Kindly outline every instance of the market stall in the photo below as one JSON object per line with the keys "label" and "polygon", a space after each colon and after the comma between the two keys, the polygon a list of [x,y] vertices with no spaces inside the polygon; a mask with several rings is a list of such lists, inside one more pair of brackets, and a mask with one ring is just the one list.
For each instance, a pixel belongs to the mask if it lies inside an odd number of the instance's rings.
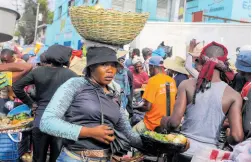
{"label": "market stall", "polygon": [[34,119],[31,116],[31,111],[29,107],[25,105],[22,105],[15,108],[7,114],[0,113],[0,161],[19,161],[20,157],[29,150],[30,144],[30,132],[29,132],[32,128],[32,123]]}

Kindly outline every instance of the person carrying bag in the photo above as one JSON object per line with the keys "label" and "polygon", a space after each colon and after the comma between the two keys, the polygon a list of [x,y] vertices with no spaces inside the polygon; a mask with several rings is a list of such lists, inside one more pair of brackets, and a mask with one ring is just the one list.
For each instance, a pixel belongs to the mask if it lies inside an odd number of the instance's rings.
{"label": "person carrying bag", "polygon": [[84,71],[85,77],[78,77],[70,79],[60,87],[47,107],[41,119],[40,128],[42,131],[57,137],[60,137],[65,139],[61,153],[56,162],[70,162],[95,161],[104,162],[111,161],[111,157],[119,153],[128,151],[129,147],[142,146],[142,142],[140,136],[132,131],[129,122],[126,117],[124,110],[120,108],[120,99],[119,95],[120,89],[113,79],[116,73],[116,69],[119,64],[117,60],[116,53],[113,49],[106,47],[89,47],[87,54],[87,65]]}

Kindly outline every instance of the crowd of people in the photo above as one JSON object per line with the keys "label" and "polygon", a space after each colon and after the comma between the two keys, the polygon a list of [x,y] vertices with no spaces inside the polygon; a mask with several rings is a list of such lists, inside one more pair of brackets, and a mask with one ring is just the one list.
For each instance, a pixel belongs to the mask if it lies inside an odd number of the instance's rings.
{"label": "crowd of people", "polygon": [[[1,56],[0,72],[8,75],[11,81],[1,83],[1,113],[6,113],[13,108],[6,108],[6,102],[13,101],[13,107],[22,104],[28,105],[31,109],[35,118],[32,131],[32,140],[33,162],[46,162],[48,150],[50,151],[50,162],[111,161],[111,146],[118,138],[122,138],[129,145],[140,150],[145,146],[139,135],[147,131],[161,132],[165,130],[171,132],[176,130],[187,137],[188,141],[184,153],[173,156],[174,160],[183,162],[190,161],[199,149],[209,148],[216,149],[225,149],[237,146],[244,141],[250,140],[251,128],[250,122],[251,118],[251,89],[251,46],[240,47],[236,61],[236,73],[231,69],[228,60],[228,52],[225,46],[215,42],[206,45],[192,40],[187,51],[185,60],[177,55],[173,60],[170,51],[162,43],[155,51],[150,48],[129,50],[129,58],[126,60],[127,51],[115,50],[108,47],[100,46],[88,47],[85,56],[87,61],[81,77],[69,69],[72,58],[72,49],[61,45],[52,45],[39,56],[35,56],[36,66],[32,66],[27,58],[21,59],[16,57],[14,52],[9,49],[2,49]],[[224,132],[224,142],[220,140],[220,136]],[[219,146],[223,142],[223,147]]]}

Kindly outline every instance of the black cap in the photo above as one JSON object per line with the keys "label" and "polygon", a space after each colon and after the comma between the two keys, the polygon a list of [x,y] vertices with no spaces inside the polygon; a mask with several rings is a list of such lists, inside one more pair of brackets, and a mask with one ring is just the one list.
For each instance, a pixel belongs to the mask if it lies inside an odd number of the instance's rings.
{"label": "black cap", "polygon": [[114,51],[114,50],[107,47],[90,47],[89,49],[88,47],[87,56],[87,64],[86,68],[87,67],[91,65],[102,63],[110,62],[114,62],[118,64],[116,65],[119,65],[119,63],[116,56],[116,51]]}

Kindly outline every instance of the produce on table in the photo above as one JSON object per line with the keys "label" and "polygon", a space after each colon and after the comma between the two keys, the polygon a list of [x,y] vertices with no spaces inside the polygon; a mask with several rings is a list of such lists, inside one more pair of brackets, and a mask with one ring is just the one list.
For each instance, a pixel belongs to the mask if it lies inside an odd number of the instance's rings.
{"label": "produce on table", "polygon": [[22,120],[30,118],[31,117],[27,114],[25,113],[22,113],[9,117],[11,120]]}
{"label": "produce on table", "polygon": [[185,145],[187,142],[187,138],[184,136],[180,134],[161,134],[151,131],[147,131],[143,134],[151,137],[152,137],[152,138],[162,142],[167,142],[176,144],[180,144]]}
{"label": "produce on table", "polygon": [[21,113],[10,117],[4,116],[0,116],[0,129],[6,129],[10,127],[17,126],[19,126],[25,123],[28,123],[34,120],[34,118],[31,118],[28,114],[24,113]]}

